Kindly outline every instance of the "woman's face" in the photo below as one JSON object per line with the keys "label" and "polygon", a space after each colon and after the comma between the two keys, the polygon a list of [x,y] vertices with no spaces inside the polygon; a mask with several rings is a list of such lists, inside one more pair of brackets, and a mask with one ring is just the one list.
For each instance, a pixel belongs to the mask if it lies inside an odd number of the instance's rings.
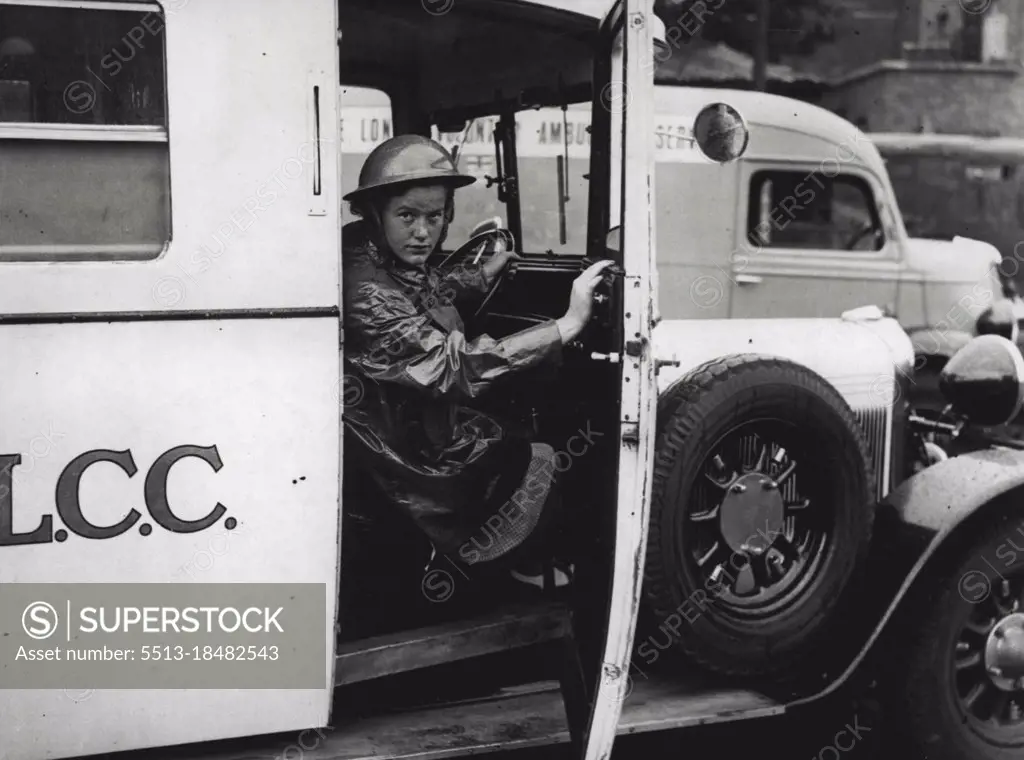
{"label": "woman's face", "polygon": [[443,232],[445,220],[446,190],[443,186],[423,186],[412,188],[399,195],[390,198],[383,207],[381,216],[384,237],[391,251],[403,262],[416,266],[423,265],[437,245]]}

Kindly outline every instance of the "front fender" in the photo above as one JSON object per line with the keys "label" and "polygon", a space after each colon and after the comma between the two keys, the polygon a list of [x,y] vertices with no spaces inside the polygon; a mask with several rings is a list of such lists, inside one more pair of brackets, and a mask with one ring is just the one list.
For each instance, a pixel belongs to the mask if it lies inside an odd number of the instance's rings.
{"label": "front fender", "polygon": [[956,527],[980,508],[1011,490],[1024,484],[1024,451],[1002,448],[990,448],[971,452],[940,462],[908,479],[887,497],[885,504],[893,509],[902,523],[933,533],[933,544],[941,543]]}
{"label": "front fender", "polygon": [[911,477],[888,495],[878,507],[865,588],[871,589],[863,619],[866,623],[855,633],[863,643],[844,672],[818,694],[790,703],[790,707],[815,701],[831,694],[847,683],[865,661],[913,590],[929,579],[929,571],[942,564],[938,553],[943,549],[956,550],[958,541],[978,522],[1007,507],[1005,496],[1024,489],[1024,451],[999,448],[991,448],[963,454],[935,464]]}
{"label": "front fender", "polygon": [[975,336],[971,333],[960,330],[948,330],[933,328],[919,328],[907,331],[914,349],[914,356],[935,356],[948,359]]}

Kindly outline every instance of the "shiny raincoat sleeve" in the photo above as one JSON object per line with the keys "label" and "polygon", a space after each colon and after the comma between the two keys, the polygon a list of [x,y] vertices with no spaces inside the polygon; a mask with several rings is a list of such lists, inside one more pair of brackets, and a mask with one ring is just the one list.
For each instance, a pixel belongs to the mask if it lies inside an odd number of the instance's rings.
{"label": "shiny raincoat sleeve", "polygon": [[361,284],[357,289],[347,316],[346,331],[352,331],[361,348],[348,358],[371,379],[419,389],[434,397],[458,396],[477,398],[494,381],[511,372],[538,366],[549,362],[560,363],[562,343],[557,324],[552,320],[499,340],[483,335],[469,342],[461,330],[443,331],[403,293],[371,281]]}
{"label": "shiny raincoat sleeve", "polygon": [[491,283],[480,263],[468,263],[455,266],[452,270],[440,277],[440,288],[446,290],[452,294],[453,299],[471,298],[485,294]]}

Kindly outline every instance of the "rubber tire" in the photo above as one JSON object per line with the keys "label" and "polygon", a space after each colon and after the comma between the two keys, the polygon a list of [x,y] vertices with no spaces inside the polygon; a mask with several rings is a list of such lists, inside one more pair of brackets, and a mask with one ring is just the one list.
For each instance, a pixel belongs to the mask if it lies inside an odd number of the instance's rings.
{"label": "rubber tire", "polygon": [[804,366],[785,360],[754,355],[733,355],[702,364],[667,392],[660,404],[649,535],[644,582],[646,604],[657,619],[664,620],[704,590],[699,577],[694,577],[676,552],[674,540],[687,516],[683,506],[709,448],[723,433],[743,420],[768,415],[791,420],[805,426],[811,438],[828,441],[826,457],[834,464],[837,482],[834,551],[807,588],[805,600],[788,608],[778,619],[748,624],[723,617],[711,601],[695,620],[675,631],[674,651],[711,671],[733,676],[766,676],[785,683],[799,678],[801,669],[817,669],[817,650],[825,648],[857,594],[846,592],[864,566],[873,528],[875,494],[868,449],[860,426],[847,402],[825,379]]}
{"label": "rubber tire", "polygon": [[[900,751],[898,756],[907,760],[1018,760],[1024,756],[1024,729],[1020,732],[1017,747],[1009,749],[996,747],[981,740],[964,724],[960,712],[952,702],[953,693],[949,670],[936,664],[948,663],[957,639],[972,606],[961,594],[961,582],[968,573],[982,572],[991,584],[999,578],[989,562],[995,561],[997,550],[1011,539],[1015,546],[1024,544],[1020,520],[1004,515],[995,525],[989,526],[971,543],[972,548],[961,549],[958,560],[948,564],[949,570],[927,586],[928,592],[917,595],[907,613],[901,617],[895,655],[888,669],[889,683],[881,690],[888,696],[886,707],[887,719],[892,721],[891,734]],[[1015,552],[1014,563],[998,568],[1005,576],[1024,571],[1024,553]]]}

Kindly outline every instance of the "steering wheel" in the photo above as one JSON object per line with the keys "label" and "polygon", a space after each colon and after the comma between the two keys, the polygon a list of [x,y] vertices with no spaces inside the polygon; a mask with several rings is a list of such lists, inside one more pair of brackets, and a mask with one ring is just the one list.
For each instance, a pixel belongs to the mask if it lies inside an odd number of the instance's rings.
{"label": "steering wheel", "polygon": [[873,221],[864,224],[861,228],[857,230],[847,243],[844,250],[854,250],[854,248],[868,233],[875,232],[876,236],[880,230],[877,230]]}
{"label": "steering wheel", "polygon": [[[439,263],[439,268],[443,269],[453,260],[458,264],[461,260],[476,250],[490,239],[500,239],[508,244],[514,242],[511,232],[505,228],[493,228],[477,234],[447,256]],[[516,262],[510,262],[496,277],[488,292],[472,316],[472,320],[476,320],[499,289],[503,283],[507,274],[514,268]]]}

